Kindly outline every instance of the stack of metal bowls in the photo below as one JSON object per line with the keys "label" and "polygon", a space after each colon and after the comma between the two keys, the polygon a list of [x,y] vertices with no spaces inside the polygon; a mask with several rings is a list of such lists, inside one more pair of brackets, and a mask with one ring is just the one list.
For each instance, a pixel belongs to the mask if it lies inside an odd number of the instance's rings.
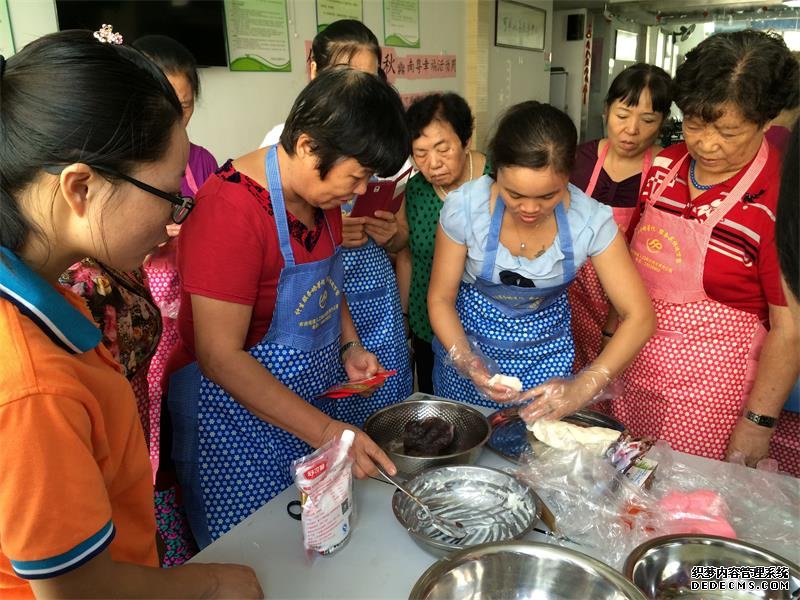
{"label": "stack of metal bowls", "polygon": [[460,523],[466,536],[458,539],[447,536],[431,524],[420,512],[419,506],[405,494],[398,490],[393,494],[392,507],[396,518],[420,547],[437,556],[444,556],[450,553],[483,543],[513,540],[519,539],[531,532],[538,522],[541,512],[540,500],[531,488],[511,474],[490,467],[460,465],[429,468],[406,482],[406,487],[438,517]]}
{"label": "stack of metal bowls", "polygon": [[680,534],[655,538],[637,547],[627,558],[623,572],[651,599],[674,598],[720,599],[729,600],[761,598],[771,600],[800,599],[800,567],[768,550],[747,542],[715,536]]}
{"label": "stack of metal bowls", "polygon": [[[467,404],[421,394],[414,394],[405,401],[386,407],[372,414],[366,421],[363,430],[388,454],[402,476],[411,476],[427,468],[440,465],[461,464],[472,464],[477,460],[490,434],[490,427],[487,418],[480,412]],[[424,419],[429,417],[438,417],[454,426],[454,438],[443,454],[435,456],[412,456],[404,452],[403,437],[406,424],[411,421]]]}
{"label": "stack of metal bowls", "polygon": [[409,597],[413,600],[483,600],[528,599],[565,600],[646,600],[641,592],[618,572],[599,561],[577,551],[542,543],[505,542],[484,544],[461,551],[437,562],[424,573],[414,586]]}

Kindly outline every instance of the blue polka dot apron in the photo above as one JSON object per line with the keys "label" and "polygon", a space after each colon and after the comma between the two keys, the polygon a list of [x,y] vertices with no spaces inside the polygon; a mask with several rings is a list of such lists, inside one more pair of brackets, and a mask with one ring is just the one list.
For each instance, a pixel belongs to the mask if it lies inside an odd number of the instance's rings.
{"label": "blue polka dot apron", "polygon": [[[262,420],[243,407],[218,385],[203,376],[194,362],[173,375],[170,381],[169,402],[175,427],[173,455],[183,490],[188,517],[198,544],[202,549],[293,483],[290,467],[293,460],[312,451],[310,446],[291,434]],[[344,420],[349,416],[356,401],[334,401],[315,397],[340,379],[340,370],[338,354],[343,273],[341,250],[337,249],[330,258],[296,265],[291,245],[276,152],[274,147],[267,152],[266,171],[284,266],[278,282],[276,303],[269,329],[262,341],[248,351],[286,387],[334,418]]]}
{"label": "blue polka dot apron", "polygon": [[[499,242],[500,231],[505,207],[502,198],[498,196],[489,229],[483,267],[474,284],[462,282],[456,300],[456,310],[467,336],[475,340],[483,353],[497,363],[500,373],[520,378],[525,390],[551,378],[571,374],[574,355],[569,306],[566,291],[576,272],[570,229],[563,203],[558,204],[555,210],[559,241],[564,258],[563,282],[557,286],[541,289],[506,285],[492,281]],[[454,368],[446,364],[447,350],[434,338],[434,368],[433,375],[434,393],[438,396],[494,408],[502,408],[502,405],[480,396],[473,383],[460,375]]]}
{"label": "blue polka dot apron", "polygon": [[[367,417],[379,409],[402,400],[411,394],[413,385],[408,346],[405,335],[402,311],[395,273],[386,251],[369,238],[367,243],[360,248],[343,249],[344,279],[344,290],[351,316],[363,346],[375,354],[383,368],[397,370],[397,374],[386,380],[382,387],[366,398],[339,400],[352,406],[346,421],[361,428]],[[347,379],[342,369],[342,380]]]}

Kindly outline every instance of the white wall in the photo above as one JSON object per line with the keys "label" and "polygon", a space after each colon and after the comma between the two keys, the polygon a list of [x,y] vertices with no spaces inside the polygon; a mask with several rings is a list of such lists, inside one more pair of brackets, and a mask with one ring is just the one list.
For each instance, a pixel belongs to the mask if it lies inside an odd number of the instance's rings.
{"label": "white wall", "polygon": [[[553,13],[553,0],[517,0],[547,10],[544,52],[512,49],[494,46],[494,31],[491,32],[491,47],[489,52],[488,103],[488,112],[490,120],[489,133],[496,118],[504,109],[514,104],[528,100],[536,100],[545,103],[549,102],[549,61],[545,61],[552,53]],[[494,20],[494,0],[481,0],[482,5],[487,5],[491,10],[492,24]]]}
{"label": "white wall", "polygon": [[581,130],[583,72],[584,60],[585,39],[568,41],[566,37],[567,29],[567,19],[569,15],[580,14],[584,16],[584,36],[587,22],[587,12],[584,8],[574,10],[558,10],[554,12],[553,21],[552,52],[553,53],[552,66],[564,68],[568,72],[567,79],[567,112],[578,130]]}
{"label": "white wall", "polygon": [[[419,80],[398,79],[394,84],[402,94],[430,91],[454,91],[468,98],[479,118],[474,147],[483,148],[488,130],[500,111],[514,103],[531,99],[547,102],[549,98],[549,58],[552,50],[553,20],[553,0],[522,0],[547,11],[545,48],[542,52],[494,47],[495,0],[420,0],[420,29],[421,47],[417,49],[396,49],[397,54],[456,54],[458,75],[454,78]],[[201,96],[189,127],[189,134],[193,141],[209,148],[220,162],[240,155],[256,147],[270,127],[284,120],[296,95],[306,83],[305,60],[305,41],[313,38],[316,28],[315,3],[311,0],[287,0],[293,71],[289,73],[233,72],[221,67],[200,69]],[[11,21],[17,49],[40,36],[57,30],[54,0],[8,0]],[[364,0],[364,22],[381,41],[383,37],[382,0]]]}

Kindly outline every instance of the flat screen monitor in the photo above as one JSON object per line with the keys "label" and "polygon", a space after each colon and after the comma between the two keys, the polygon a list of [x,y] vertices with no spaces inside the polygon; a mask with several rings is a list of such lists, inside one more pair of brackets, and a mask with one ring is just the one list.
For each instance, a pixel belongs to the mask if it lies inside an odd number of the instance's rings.
{"label": "flat screen monitor", "polygon": [[114,31],[122,34],[126,43],[131,43],[143,35],[160,34],[172,37],[185,46],[194,56],[199,66],[227,66],[224,8],[222,0],[158,0],[136,1],[86,0],[56,0],[56,6],[59,29],[85,29],[96,31],[105,23],[113,25]]}

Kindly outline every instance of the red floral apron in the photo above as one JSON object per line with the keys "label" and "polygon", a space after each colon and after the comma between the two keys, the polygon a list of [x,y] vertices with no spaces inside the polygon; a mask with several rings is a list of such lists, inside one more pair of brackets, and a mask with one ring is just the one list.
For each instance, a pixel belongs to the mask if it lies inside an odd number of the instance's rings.
{"label": "red floral apron", "polygon": [[[657,317],[657,331],[622,377],[626,387],[623,398],[612,401],[612,414],[637,435],[646,435],[667,441],[674,449],[715,459],[724,458],[730,436],[754,382],[758,358],[767,332],[757,315],[724,305],[708,297],[703,286],[703,266],[713,228],[744,195],[766,162],[768,147],[764,142],[753,162],[736,186],[704,222],[686,219],[655,208],[654,204],[674,181],[686,155],[677,162],[649,199],[631,242],[631,253],[653,301]],[[784,459],[781,441],[777,432],[773,443],[779,457]],[[782,462],[783,470],[798,466]]]}
{"label": "red floral apron", "polygon": [[[587,260],[579,271],[576,279],[570,287],[568,292],[572,315],[572,328],[575,345],[575,359],[573,365],[574,371],[577,372],[592,363],[600,352],[602,344],[602,330],[605,325],[609,309],[608,300],[591,262]],[[586,195],[591,196],[595,188],[608,152],[609,144],[606,144],[599,152],[591,177],[585,191]],[[624,235],[627,230],[637,207],[611,207],[615,221]],[[648,149],[644,154],[640,186],[640,193],[646,177],[652,163],[652,150]]]}

